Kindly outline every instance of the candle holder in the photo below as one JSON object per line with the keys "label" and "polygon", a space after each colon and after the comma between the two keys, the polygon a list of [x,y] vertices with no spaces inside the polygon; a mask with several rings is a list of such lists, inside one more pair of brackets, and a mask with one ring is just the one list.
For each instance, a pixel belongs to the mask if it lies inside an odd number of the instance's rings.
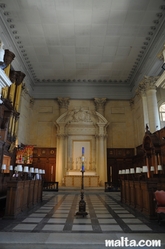
{"label": "candle holder", "polygon": [[89,214],[86,212],[86,202],[84,200],[84,174],[85,170],[82,169],[81,171],[82,173],[82,178],[81,191],[80,196],[81,198],[79,202],[79,210],[80,211],[76,212],[76,215],[85,217],[85,216]]}
{"label": "candle holder", "polygon": [[2,183],[4,180],[6,167],[6,164],[4,164],[1,166],[2,174]]}
{"label": "candle holder", "polygon": [[[23,170],[22,165],[17,165],[18,179],[18,180],[22,180],[22,172]],[[17,177],[17,176],[16,175],[16,177]]]}
{"label": "candle holder", "polygon": [[84,217],[89,214],[86,212],[86,202],[84,200],[84,174],[85,170],[84,163],[84,146],[82,149],[82,170],[81,168],[82,176],[81,187],[81,191],[80,196],[81,198],[79,202],[79,211],[77,212],[76,213],[77,216],[82,216]]}
{"label": "candle holder", "polygon": [[28,166],[24,166],[24,179],[27,180],[28,178],[29,167]]}
{"label": "candle holder", "polygon": [[148,166],[146,165],[142,167],[142,171],[144,178],[144,180],[147,180],[148,178],[148,174],[147,176],[148,172]]}
{"label": "candle holder", "polygon": [[31,167],[29,173],[30,179],[31,181],[34,177],[34,167]]}
{"label": "candle holder", "polygon": [[142,168],[140,167],[136,167],[136,177],[139,182],[141,179],[142,173],[141,175],[142,171]]}
{"label": "candle holder", "polygon": [[154,170],[154,166],[151,166],[150,169],[150,177],[153,178],[155,169]]}
{"label": "candle holder", "polygon": [[130,175],[133,181],[135,180],[135,169],[134,168],[130,168]]}
{"label": "candle holder", "polygon": [[9,166],[10,174],[10,181],[12,179],[13,171],[13,165],[11,165]]}

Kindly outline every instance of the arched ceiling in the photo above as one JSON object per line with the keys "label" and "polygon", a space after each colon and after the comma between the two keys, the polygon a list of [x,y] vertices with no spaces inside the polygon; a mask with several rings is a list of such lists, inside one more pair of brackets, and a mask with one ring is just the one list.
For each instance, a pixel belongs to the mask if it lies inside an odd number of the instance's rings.
{"label": "arched ceiling", "polygon": [[[159,37],[163,42],[162,35],[164,35],[164,20],[165,0],[0,0],[1,26],[1,32],[0,37],[4,42],[6,47],[11,46],[17,55],[17,59],[22,62],[22,67],[30,81],[30,85],[32,89],[41,88],[52,86],[67,86],[72,84],[72,88],[77,84],[82,83],[86,85],[91,84],[102,86],[106,86],[119,87],[123,92],[122,88],[132,89],[135,82],[146,66],[146,72],[151,74],[153,69],[158,75],[160,72],[159,68],[161,63],[157,57],[151,66],[151,53],[154,49]],[[102,94],[102,96],[106,94],[106,88]],[[156,53],[161,51],[161,46]],[[96,98],[100,94],[95,94]]]}

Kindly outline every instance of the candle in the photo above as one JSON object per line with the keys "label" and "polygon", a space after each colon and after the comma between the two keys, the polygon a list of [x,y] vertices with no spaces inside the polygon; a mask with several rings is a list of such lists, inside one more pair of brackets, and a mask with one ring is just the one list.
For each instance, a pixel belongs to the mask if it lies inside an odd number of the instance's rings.
{"label": "candle", "polygon": [[82,147],[82,171],[86,170],[85,169],[84,164],[84,147]]}

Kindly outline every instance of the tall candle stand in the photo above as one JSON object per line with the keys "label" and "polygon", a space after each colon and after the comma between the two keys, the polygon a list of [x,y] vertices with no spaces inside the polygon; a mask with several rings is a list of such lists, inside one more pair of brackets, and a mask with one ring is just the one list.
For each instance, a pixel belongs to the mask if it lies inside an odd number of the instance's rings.
{"label": "tall candle stand", "polygon": [[82,170],[81,168],[82,176],[81,188],[81,192],[80,194],[81,198],[79,202],[79,210],[80,211],[76,212],[76,215],[80,216],[80,215],[84,217],[85,216],[89,214],[86,212],[86,202],[84,200],[84,174],[85,170],[84,163],[84,147],[82,147]]}

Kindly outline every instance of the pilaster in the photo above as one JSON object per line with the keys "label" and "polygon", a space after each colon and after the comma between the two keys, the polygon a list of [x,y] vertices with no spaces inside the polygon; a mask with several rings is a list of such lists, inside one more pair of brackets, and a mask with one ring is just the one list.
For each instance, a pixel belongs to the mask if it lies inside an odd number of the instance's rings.
{"label": "pilaster", "polygon": [[100,114],[104,116],[104,111],[106,102],[106,98],[94,98],[94,102],[96,107],[96,111],[100,113]]}
{"label": "pilaster", "polygon": [[69,98],[64,98],[61,97],[57,98],[57,101],[59,105],[60,111],[60,115],[61,115],[67,111],[68,110],[69,102]]}
{"label": "pilaster", "polygon": [[[160,122],[158,109],[156,93],[157,89],[156,88],[156,81],[157,81],[159,77],[157,77],[145,76],[143,80],[140,84],[139,86],[141,90],[141,94],[143,103],[144,121],[146,124],[148,123],[149,127],[149,128],[151,132],[155,132],[158,129],[160,129]],[[148,117],[147,117],[147,113],[148,113]],[[148,122],[147,122],[147,120],[148,118]]]}

